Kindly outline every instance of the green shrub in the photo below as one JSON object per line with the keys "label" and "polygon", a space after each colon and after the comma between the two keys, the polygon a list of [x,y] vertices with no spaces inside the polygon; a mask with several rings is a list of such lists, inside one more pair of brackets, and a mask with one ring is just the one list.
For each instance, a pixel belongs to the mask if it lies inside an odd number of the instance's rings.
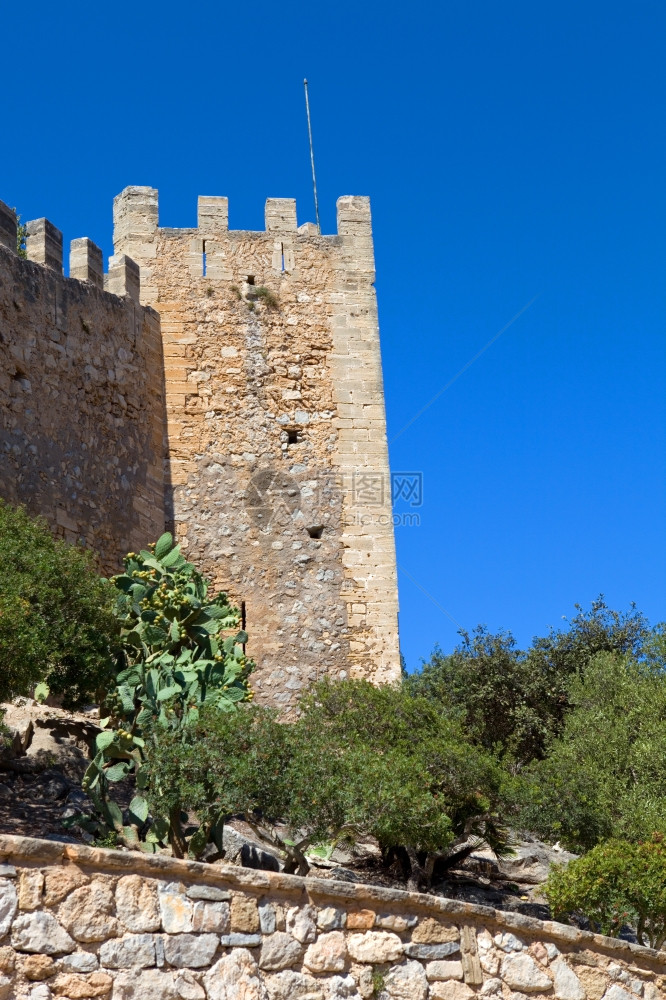
{"label": "green shrub", "polygon": [[649,842],[635,843],[612,841],[599,845],[582,857],[571,862],[567,867],[554,865],[544,891],[555,917],[561,917],[568,914],[587,918],[604,934],[617,937],[625,924],[635,927],[639,942],[659,950],[666,939],[666,847],[659,836]]}
{"label": "green shrub", "polygon": [[547,757],[527,768],[518,787],[518,821],[521,826],[548,839],[558,839],[575,850],[586,850],[608,837],[634,841],[643,839],[654,831],[666,834],[666,675],[661,662],[654,658],[639,662],[624,656],[601,652],[589,662],[584,673],[569,680],[567,697],[572,707],[565,720],[562,735],[551,743]]}
{"label": "green shrub", "polygon": [[53,694],[62,695],[65,707],[74,707],[91,700],[100,700],[114,679],[115,671],[111,648],[119,629],[113,614],[114,588],[98,576],[92,556],[82,549],[54,539],[44,521],[30,517],[22,507],[12,507],[0,499],[0,701],[30,693],[35,684],[45,680]]}
{"label": "green shrub", "polygon": [[[83,785],[96,806],[97,815],[87,826],[100,838],[113,831],[123,843],[153,851],[168,840],[176,856],[183,856],[188,848],[179,802],[172,803],[167,813],[150,816],[147,795],[152,781],[152,758],[146,747],[146,735],[161,730],[178,732],[196,723],[201,708],[214,708],[221,714],[233,712],[238,703],[251,697],[248,680],[253,665],[244,652],[247,633],[238,630],[240,612],[228,603],[225,593],[211,599],[208,595],[209,585],[193,565],[185,560],[168,532],[151,549],[127,555],[124,573],[112,579],[118,595],[116,611],[121,627],[120,635],[122,667],[116,678],[116,687],[105,703],[109,716],[102,723],[104,730],[97,738],[97,752],[86,773]],[[125,814],[111,796],[111,784],[130,777],[135,781],[137,792]],[[207,846],[196,841],[195,852]],[[76,817],[79,825],[85,824],[84,817]]]}
{"label": "green shrub", "polygon": [[260,838],[278,847],[287,858],[286,869],[304,874],[308,869],[306,854],[311,846],[364,835],[376,836],[386,856],[393,849],[403,849],[409,860],[413,884],[428,884],[435,861],[456,852],[463,843],[470,852],[483,839],[501,849],[506,839],[498,809],[503,774],[494,759],[465,740],[457,724],[446,718],[430,703],[393,687],[378,688],[364,681],[322,682],[304,699],[298,722],[282,725],[272,711],[253,707],[231,716],[208,710],[193,727],[180,731],[154,730],[150,752],[154,757],[153,795],[161,812],[178,805],[195,811],[206,831],[224,822],[224,818],[241,812]]}

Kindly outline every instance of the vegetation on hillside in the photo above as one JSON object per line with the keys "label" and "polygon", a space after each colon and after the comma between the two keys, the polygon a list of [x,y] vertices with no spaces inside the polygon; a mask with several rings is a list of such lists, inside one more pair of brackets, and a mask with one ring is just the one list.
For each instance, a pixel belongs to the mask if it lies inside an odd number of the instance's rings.
{"label": "vegetation on hillside", "polygon": [[283,857],[285,870],[305,874],[311,857],[344,839],[376,838],[384,865],[401,868],[410,886],[421,888],[486,842],[500,854],[510,846],[509,828],[526,830],[582,853],[580,860],[553,872],[545,890],[554,913],[590,919],[592,926],[616,935],[627,921],[635,926],[640,940],[660,946],[666,935],[666,848],[666,638],[663,625],[653,628],[637,609],[615,612],[599,597],[587,611],[578,606],[568,627],[534,639],[529,649],[520,650],[510,633],[477,626],[450,654],[436,648],[430,662],[395,685],[378,688],[361,681],[322,681],[303,696],[298,721],[287,726],[270,710],[251,705],[250,670],[239,613],[222,593],[212,597],[207,582],[166,534],[146,550],[126,556],[123,572],[109,581],[99,578],[90,554],[53,538],[45,524],[0,501],[0,699],[51,691],[69,708],[92,700],[101,706],[101,732],[83,783],[93,809],[70,820],[100,841],[153,852],[169,847],[176,857],[220,858],[224,823],[239,815]]}

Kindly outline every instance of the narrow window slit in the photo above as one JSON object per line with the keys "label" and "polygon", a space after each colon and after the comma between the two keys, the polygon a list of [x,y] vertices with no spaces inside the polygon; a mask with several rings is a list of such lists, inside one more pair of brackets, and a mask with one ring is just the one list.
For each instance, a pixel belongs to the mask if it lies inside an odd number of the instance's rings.
{"label": "narrow window slit", "polygon": [[247,284],[251,286],[254,286],[255,282],[255,276],[253,275],[247,275]]}
{"label": "narrow window slit", "polygon": [[297,430],[293,429],[287,429],[287,444],[291,445],[295,444],[299,442],[299,434]]}
{"label": "narrow window slit", "polygon": [[206,242],[202,240],[202,272],[203,276],[206,276],[207,270],[206,247]]}
{"label": "narrow window slit", "polygon": [[310,538],[317,539],[321,539],[323,533],[324,527],[323,525],[311,525],[306,529]]}

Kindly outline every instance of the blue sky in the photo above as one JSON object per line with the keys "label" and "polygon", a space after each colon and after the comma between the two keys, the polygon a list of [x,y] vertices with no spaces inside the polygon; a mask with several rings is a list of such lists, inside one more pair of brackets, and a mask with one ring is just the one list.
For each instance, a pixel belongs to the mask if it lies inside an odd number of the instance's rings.
{"label": "blue sky", "polygon": [[[657,2],[515,2],[276,4],[136,3],[52,5],[39,1],[2,10],[5,72],[0,196],[27,219],[47,215],[69,239],[86,234],[111,253],[111,198],[128,183],[159,187],[162,225],[194,225],[197,194],[228,194],[231,228],[262,228],[265,197],[297,197],[300,223],[313,216],[301,79],[309,77],[323,229],[334,232],[336,198],[341,194],[369,194],[372,198],[386,395],[392,468],[423,473],[421,524],[397,528],[402,646],[411,669],[438,643],[450,650],[459,626],[509,627],[524,644],[603,591],[614,607],[634,601],[655,621],[666,618],[666,336],[665,326],[666,212],[663,51],[666,40],[666,6]],[[401,429],[536,295],[536,301],[402,434]]]}

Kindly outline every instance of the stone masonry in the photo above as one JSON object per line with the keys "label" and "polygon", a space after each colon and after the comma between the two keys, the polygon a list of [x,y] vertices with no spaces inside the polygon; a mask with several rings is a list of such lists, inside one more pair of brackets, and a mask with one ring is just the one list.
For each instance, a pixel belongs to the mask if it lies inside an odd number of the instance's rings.
{"label": "stone masonry", "polygon": [[379,683],[399,678],[396,572],[369,199],[349,196],[338,200],[338,235],[321,237],[310,223],[298,228],[294,200],[268,199],[265,232],[228,231],[227,198],[200,197],[197,229],[165,229],[158,226],[158,193],[152,188],[128,187],[114,201],[114,248],[141,265],[141,301],[160,313],[164,348],[168,439],[169,508],[177,536],[189,556],[237,601],[243,601],[250,639],[248,652],[259,664],[253,681],[259,700],[289,707],[307,684],[324,675],[364,677]]}
{"label": "stone masonry", "polygon": [[0,838],[0,1000],[279,1000],[527,1000],[661,1000],[666,994],[666,954],[564,925],[451,900],[389,889],[142,855],[6,836]]}
{"label": "stone masonry", "polygon": [[11,502],[25,504],[31,513],[43,515],[57,534],[72,542],[83,542],[99,554],[102,571],[118,572],[123,554],[158,536],[164,529],[164,377],[158,314],[138,303],[138,291],[126,286],[126,261],[118,261],[107,277],[116,294],[102,290],[102,252],[87,239],[73,241],[70,269],[77,279],[62,277],[62,234],[45,218],[28,224],[28,261],[16,256],[16,216],[0,202],[0,496]]}

